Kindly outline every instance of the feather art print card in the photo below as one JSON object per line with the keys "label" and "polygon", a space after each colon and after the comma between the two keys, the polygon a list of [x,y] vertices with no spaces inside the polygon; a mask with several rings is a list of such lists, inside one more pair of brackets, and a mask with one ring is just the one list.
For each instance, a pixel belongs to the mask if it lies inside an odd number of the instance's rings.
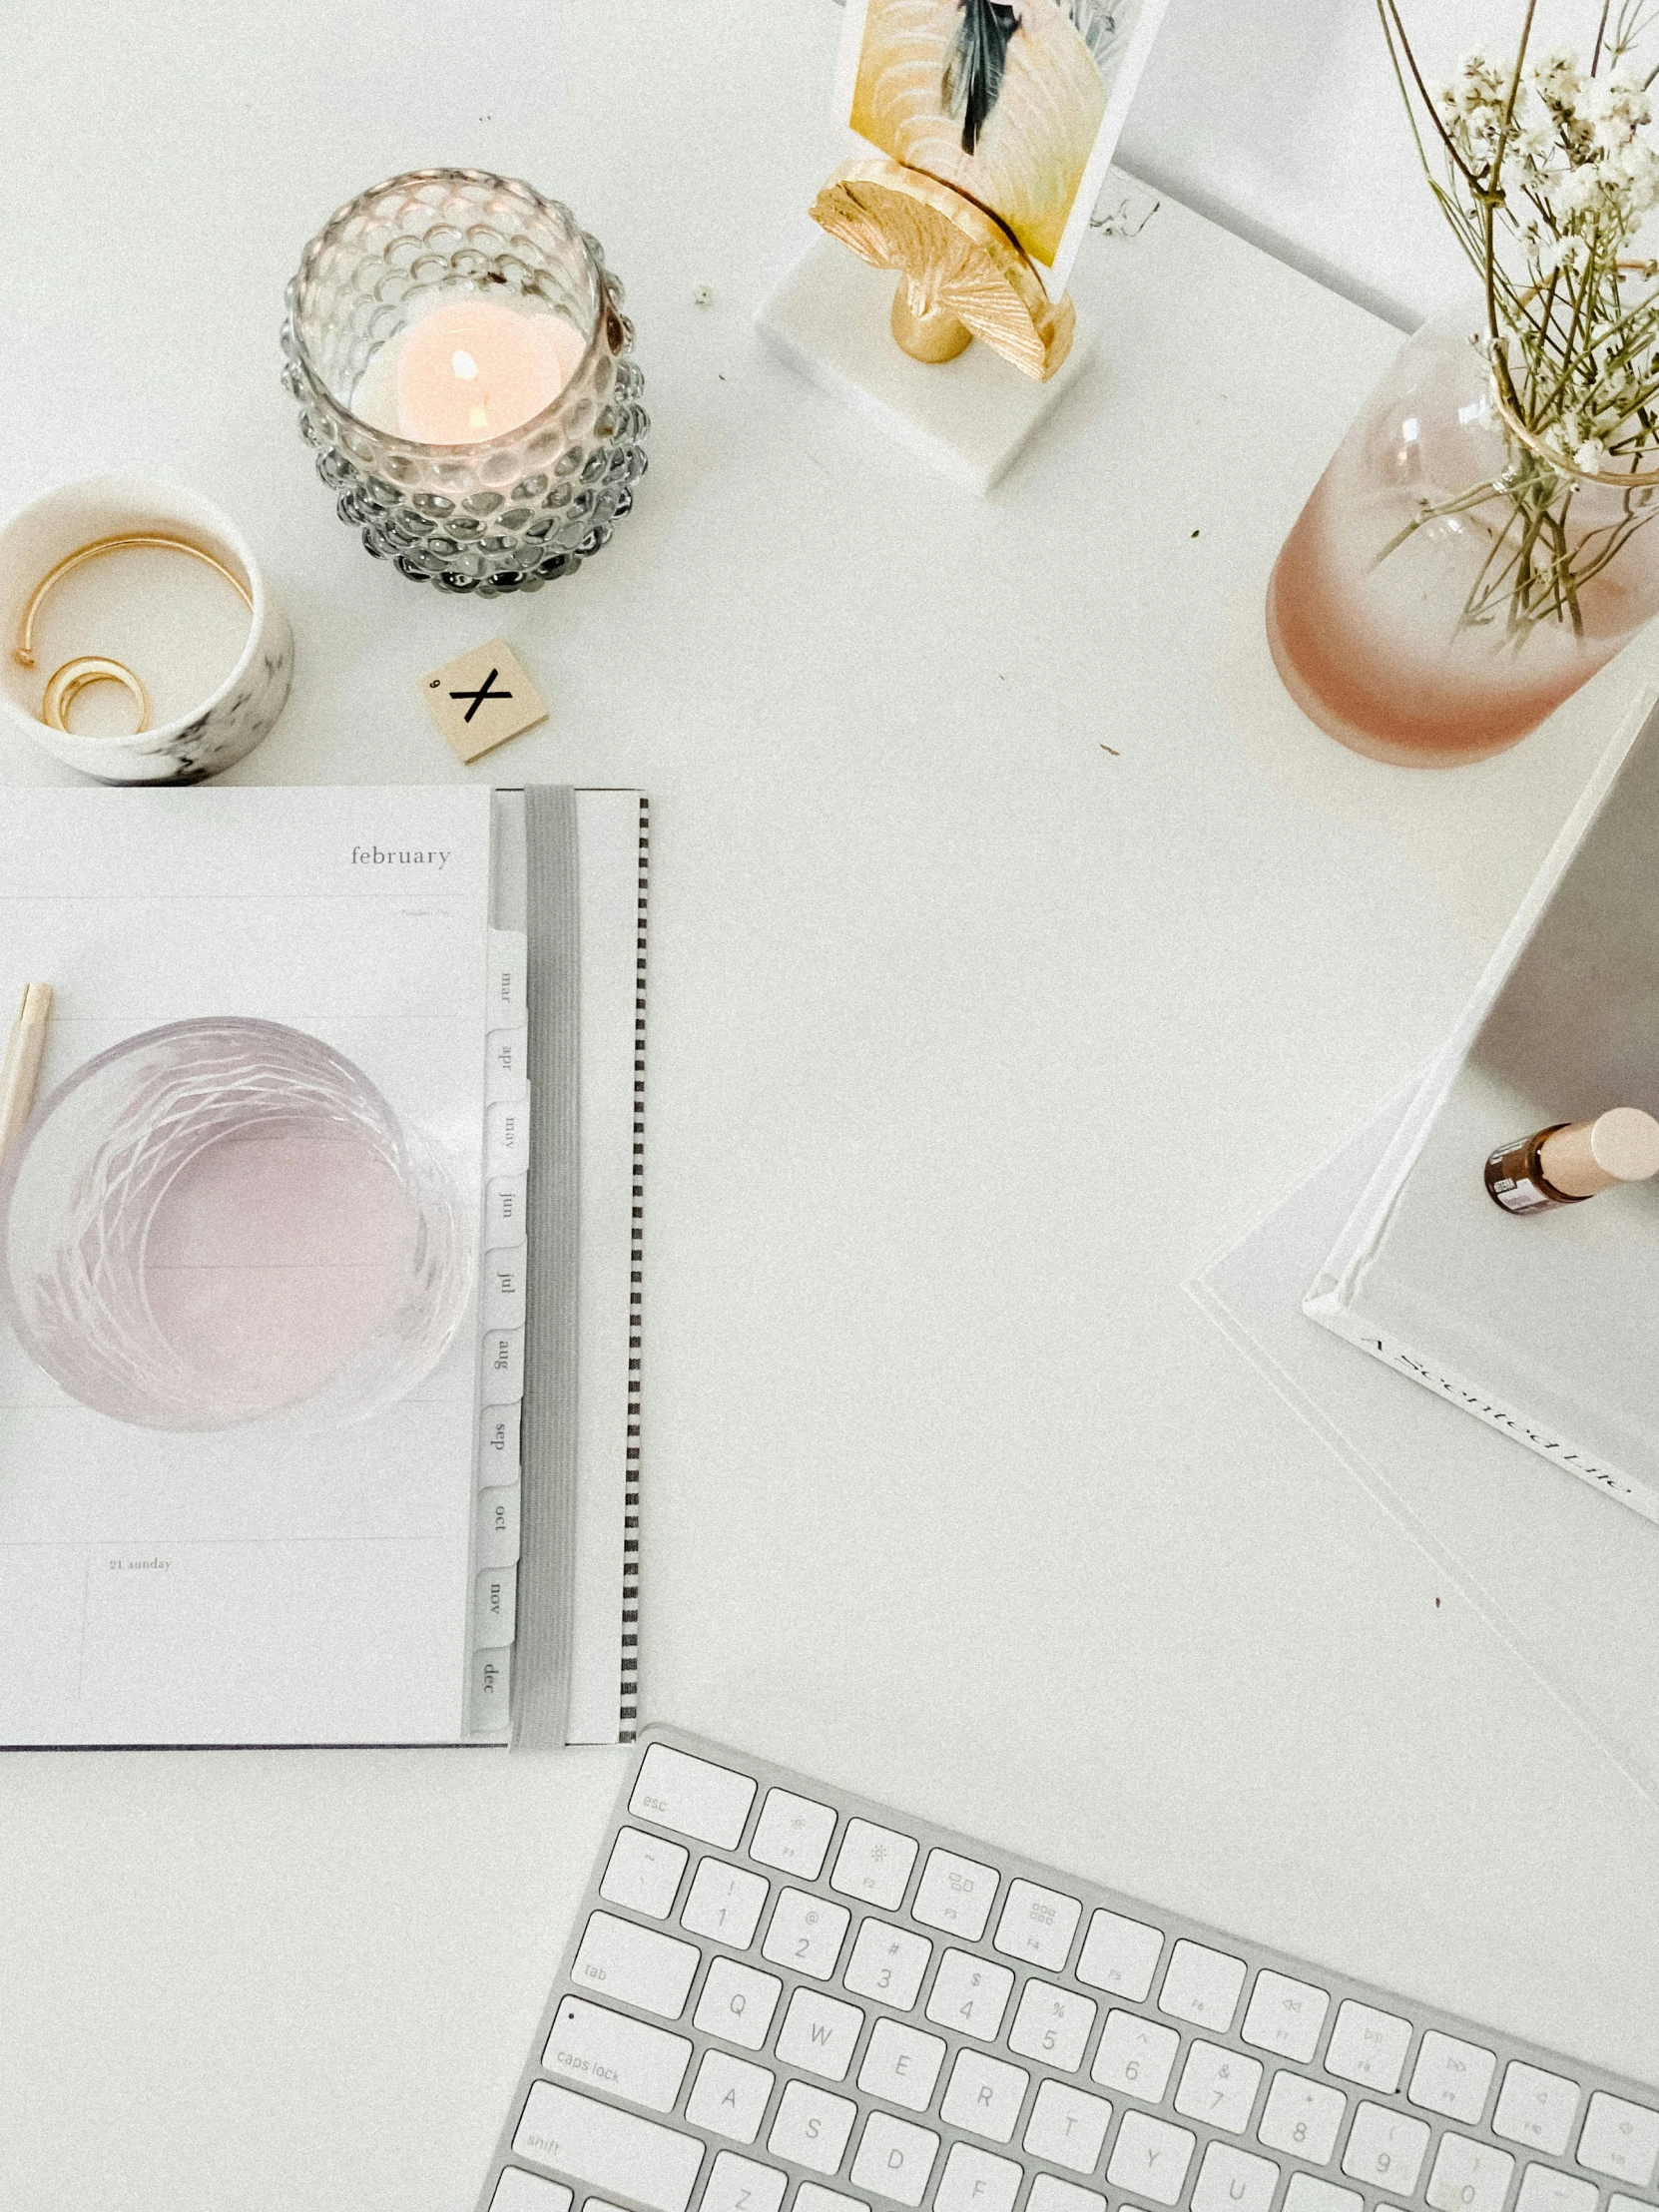
{"label": "feather art print card", "polygon": [[837,78],[836,114],[856,136],[890,158],[953,187],[994,215],[1024,250],[1053,299],[1062,295],[1167,0],[847,0]]}

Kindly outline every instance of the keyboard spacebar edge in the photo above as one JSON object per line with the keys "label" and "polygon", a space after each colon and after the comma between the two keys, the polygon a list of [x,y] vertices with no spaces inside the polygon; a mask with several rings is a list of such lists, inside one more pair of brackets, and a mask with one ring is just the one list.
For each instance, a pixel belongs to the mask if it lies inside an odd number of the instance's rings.
{"label": "keyboard spacebar edge", "polygon": [[651,2207],[653,2212],[685,2212],[704,2154],[703,2142],[544,2081],[533,2083],[512,2143],[515,2152],[597,2188]]}

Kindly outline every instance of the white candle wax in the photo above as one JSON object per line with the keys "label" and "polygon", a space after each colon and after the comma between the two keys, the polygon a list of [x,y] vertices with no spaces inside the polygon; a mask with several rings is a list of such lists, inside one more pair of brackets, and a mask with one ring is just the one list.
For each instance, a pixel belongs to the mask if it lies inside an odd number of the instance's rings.
{"label": "white candle wax", "polygon": [[353,411],[375,427],[424,444],[470,444],[500,436],[532,418],[555,400],[581,361],[585,341],[564,315],[468,295],[443,297],[373,354],[353,395]]}

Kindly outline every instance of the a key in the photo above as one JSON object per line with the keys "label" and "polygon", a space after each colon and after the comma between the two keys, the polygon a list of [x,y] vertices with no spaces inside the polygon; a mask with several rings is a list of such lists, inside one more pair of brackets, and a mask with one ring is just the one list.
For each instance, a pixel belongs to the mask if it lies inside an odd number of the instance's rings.
{"label": "a key", "polygon": [[797,2192],[791,2212],[872,2212],[867,2202],[833,2191],[812,2182],[803,2182]]}
{"label": "a key", "polygon": [[1360,2103],[1342,2161],[1343,2173],[1377,2188],[1408,2197],[1415,2189],[1430,2131],[1426,2124],[1396,2110],[1369,2102]]}
{"label": "a key", "polygon": [[1247,1969],[1244,1961],[1183,1938],[1174,1945],[1158,1999],[1160,2009],[1193,2024],[1224,2032],[1230,2027]]}
{"label": "a key", "polygon": [[1364,2212],[1364,2200],[1360,2193],[1303,2173],[1294,2173],[1288,2185],[1280,2212]]}
{"label": "a key", "polygon": [[1178,2031],[1116,2008],[1107,2015],[1090,2077],[1102,2086],[1119,2089],[1152,2104],[1162,2101],[1179,2046]]}
{"label": "a key", "polygon": [[1000,2158],[971,2145],[957,2142],[951,2149],[935,2190],[933,2212],[1011,2212],[1024,2174],[1016,2162]]}
{"label": "a key", "polygon": [[1205,2153],[1191,2196],[1191,2212],[1269,2212],[1280,2171],[1277,2163],[1214,2141]]}
{"label": "a key", "polygon": [[705,2152],[702,2142],[652,2121],[581,2096],[557,2084],[539,2081],[532,2084],[512,2142],[515,2154],[564,2173],[593,2188],[612,2191],[655,2212],[685,2212]]}
{"label": "a key", "polygon": [[1259,1973],[1240,2033],[1242,2040],[1299,2062],[1312,2060],[1331,2001],[1325,1990],[1265,1968]]}
{"label": "a key", "polygon": [[913,2005],[933,1948],[927,1939],[871,1917],[862,1921],[842,1979],[845,1987],[855,1993],[880,2000],[898,2010],[907,2010]]}
{"label": "a key", "polygon": [[1093,1914],[1075,1972],[1080,1981],[1140,2003],[1147,1996],[1164,1942],[1161,1932],[1156,1929],[1100,1909]]}
{"label": "a key", "polygon": [[1598,2192],[1594,2183],[1565,2174],[1556,2169],[1531,2162],[1525,2167],[1513,2212],[1595,2212]]}
{"label": "a key", "polygon": [[693,2019],[700,2030],[757,2051],[764,2046],[783,1984],[779,1979],[741,1963],[718,1956],[712,1962]]}
{"label": "a key", "polygon": [[630,1799],[630,1811],[637,1817],[725,1850],[736,1849],[756,1794],[756,1784],[750,1778],[658,1743],[647,1750]]}
{"label": "a key", "polygon": [[1411,2034],[1410,2022],[1350,1999],[1341,2004],[1324,2061],[1326,2071],[1387,2095],[1397,2088]]}
{"label": "a key", "polygon": [[1113,2111],[1110,2102],[1054,2080],[1044,2080],[1039,2086],[1021,2143],[1033,2155],[1083,2174],[1092,2173],[1101,2153]]}
{"label": "a key", "polygon": [[783,2172],[724,2149],[717,2154],[701,2202],[700,2212],[779,2212],[789,2182]]}
{"label": "a key", "polygon": [[1026,2204],[1026,2212],[1106,2212],[1106,2199],[1103,2195],[1045,2173],[1039,2173],[1033,2182]]}
{"label": "a key", "polygon": [[1201,2040],[1191,2042],[1175,2099],[1175,2109],[1184,2116],[1197,2119],[1230,2133],[1244,2130],[1264,2071],[1260,2062]]}
{"label": "a key", "polygon": [[868,2116],[850,2171],[851,2183],[906,2207],[919,2207],[940,2142],[936,2133],[877,2110]]}
{"label": "a key", "polygon": [[1190,2131],[1139,2111],[1129,2111],[1120,2124],[1107,2169],[1107,2179],[1116,2186],[1161,2205],[1175,2206],[1179,2201],[1196,2140]]}
{"label": "a key", "polygon": [[952,1948],[945,1951],[927,2001],[926,2015],[931,2021],[983,2041],[996,2040],[1014,1976],[1008,1969]]}
{"label": "a key", "polygon": [[746,2144],[754,2142],[775,2080],[773,2072],[714,2048],[705,2052],[684,2113],[688,2122]]}
{"label": "a key", "polygon": [[846,1909],[800,1891],[788,1888],[781,1893],[761,1950],[769,1960],[822,1980],[831,1975],[850,1917]]}
{"label": "a key", "polygon": [[769,1791],[749,1848],[751,1858],[808,1881],[816,1881],[821,1873],[837,1817],[831,1808],[776,1788]]}
{"label": "a key", "polygon": [[911,2112],[924,2112],[933,2100],[933,2087],[944,2060],[944,2036],[922,2034],[921,2028],[907,2028],[901,2019],[877,2019],[864,2049],[864,2064],[858,2068],[858,2087],[869,2097],[879,2097],[888,2103],[900,2103]]}
{"label": "a key", "polygon": [[1496,2065],[1494,2052],[1430,2029],[1422,2038],[1407,2093],[1411,2103],[1470,2125],[1479,2121]]}
{"label": "a key", "polygon": [[785,2085],[767,2145],[776,2156],[830,2176],[837,2171],[857,2109],[850,2101],[794,2079]]}
{"label": "a key", "polygon": [[914,1840],[857,1818],[847,1823],[830,1878],[830,1887],[886,1911],[896,1910],[901,1903],[918,1848]]}
{"label": "a key", "polygon": [[947,2045],[940,2039],[900,2022],[877,2018],[858,2075],[858,2086],[866,2093],[919,2112],[927,2109]]}
{"label": "a key", "polygon": [[921,1923],[972,1942],[982,1937],[998,1883],[996,1870],[937,1848],[929,1853],[911,1908],[911,1917]]}
{"label": "a key", "polygon": [[861,2010],[811,1989],[798,1988],[793,1996],[776,2044],[777,2058],[833,2081],[844,2079],[865,2016]]}
{"label": "a key", "polygon": [[681,1924],[690,1931],[739,1949],[750,1946],[771,1887],[763,1877],[706,1856],[699,1865],[681,1916]]}
{"label": "a key", "polygon": [[1603,2092],[1591,2094],[1576,2156],[1581,2165],[1637,2188],[1650,2188],[1659,2156],[1659,2112]]}
{"label": "a key", "polygon": [[997,1950],[1056,1972],[1063,1969],[1081,1914],[1081,1903],[1065,1895],[1020,1879],[1011,1882],[992,1943]]}
{"label": "a key", "polygon": [[1425,2192],[1427,2202],[1435,2212],[1500,2212],[1514,2166],[1512,2155],[1448,2130],[1440,2138]]}
{"label": "a key", "polygon": [[1066,2072],[1079,2067],[1097,2009],[1093,2000],[1033,1977],[1025,1983],[1008,2039],[1010,2049]]}
{"label": "a key", "polygon": [[689,1857],[684,1848],[636,1830],[624,1829],[617,1836],[599,1892],[607,1902],[657,1918],[665,1918],[670,1911]]}
{"label": "a key", "polygon": [[590,1916],[570,1978],[592,1991],[669,2019],[679,2018],[701,1957],[696,1947],[597,1911]]}
{"label": "a key", "polygon": [[506,2168],[501,2172],[490,2201],[489,2212],[569,2212],[574,2196],[569,2188],[517,2168]]}
{"label": "a key", "polygon": [[1493,2133],[1508,2140],[1525,2143],[1555,2156],[1566,2152],[1580,2095],[1577,2082],[1518,2061],[1508,2064],[1491,2124]]}
{"label": "a key", "polygon": [[1264,2144],[1316,2164],[1326,2164],[1333,2155],[1348,2099],[1341,2091],[1283,2069],[1274,2076],[1258,2127],[1257,2136]]}
{"label": "a key", "polygon": [[688,2040],[576,1998],[566,1996],[559,2005],[544,2052],[544,2071],[577,2087],[601,2090],[665,2114],[672,2111],[694,2047]]}
{"label": "a key", "polygon": [[940,2117],[949,2124],[999,2143],[1010,2141],[1030,2078],[1028,2071],[966,2048],[958,2051],[940,2108]]}

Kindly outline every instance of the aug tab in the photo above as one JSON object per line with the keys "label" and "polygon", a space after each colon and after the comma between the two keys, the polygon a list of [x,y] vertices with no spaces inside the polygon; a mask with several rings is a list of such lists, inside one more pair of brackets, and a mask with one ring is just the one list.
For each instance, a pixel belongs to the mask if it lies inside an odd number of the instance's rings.
{"label": "aug tab", "polygon": [[516,1405],[523,1397],[523,1328],[513,1329],[492,1329],[485,1332],[482,1351],[482,1401],[487,1406]]}

